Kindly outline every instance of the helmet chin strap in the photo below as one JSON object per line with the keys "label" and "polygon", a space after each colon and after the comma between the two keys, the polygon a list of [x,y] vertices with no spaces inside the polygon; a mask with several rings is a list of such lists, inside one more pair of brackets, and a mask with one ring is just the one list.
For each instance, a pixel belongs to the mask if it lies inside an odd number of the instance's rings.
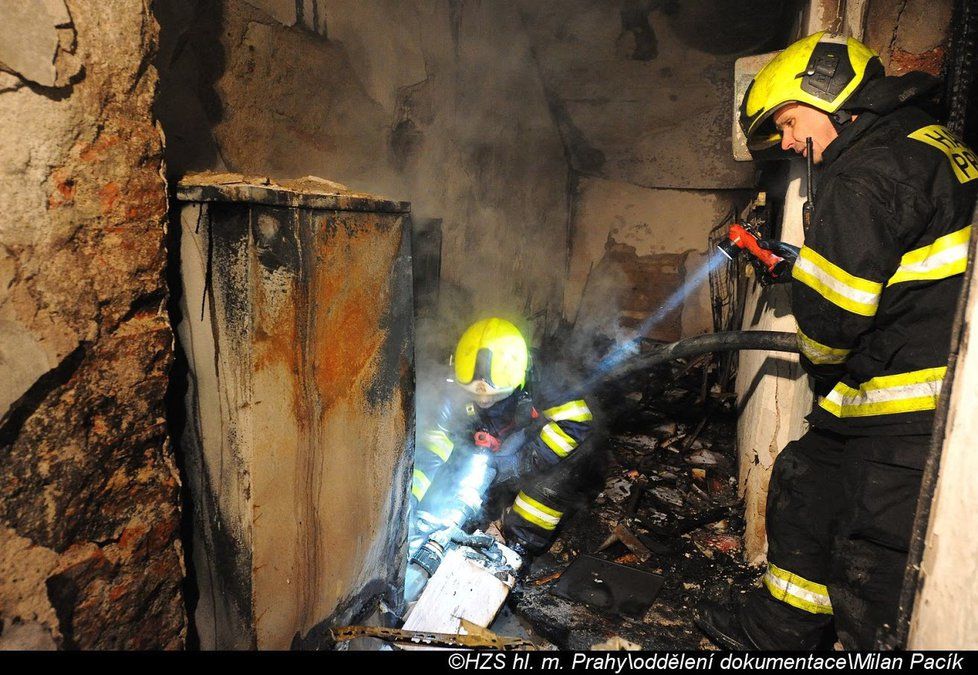
{"label": "helmet chin strap", "polygon": [[840,109],[834,113],[830,114],[829,117],[837,133],[841,133],[845,126],[849,124],[853,119],[853,115],[848,111]]}

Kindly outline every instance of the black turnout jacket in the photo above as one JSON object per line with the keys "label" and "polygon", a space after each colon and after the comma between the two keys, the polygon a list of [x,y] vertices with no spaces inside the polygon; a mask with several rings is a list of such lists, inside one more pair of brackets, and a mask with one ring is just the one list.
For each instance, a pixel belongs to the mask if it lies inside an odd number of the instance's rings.
{"label": "black turnout jacket", "polygon": [[809,420],[815,426],[850,435],[893,435],[929,433],[946,369],[952,323],[966,265],[978,173],[978,157],[958,139],[912,102],[933,87],[935,80],[920,72],[898,77],[886,77],[868,82],[847,107],[858,115],[825,150],[816,195],[813,223],[792,273],[793,310],[798,323],[803,366],[814,377],[819,400]]}

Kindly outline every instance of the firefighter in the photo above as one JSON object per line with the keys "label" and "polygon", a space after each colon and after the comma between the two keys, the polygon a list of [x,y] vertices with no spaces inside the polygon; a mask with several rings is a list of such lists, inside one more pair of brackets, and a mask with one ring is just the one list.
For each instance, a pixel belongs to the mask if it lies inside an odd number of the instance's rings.
{"label": "firefighter", "polygon": [[[455,391],[442,407],[437,423],[420,437],[416,453],[411,499],[413,531],[423,533],[446,524],[446,513],[452,521],[471,520],[480,513],[486,487],[512,487],[515,494],[503,516],[503,531],[508,543],[533,554],[547,548],[567,508],[575,483],[573,471],[557,471],[558,465],[576,453],[591,435],[592,413],[584,399],[556,400],[538,408],[528,385],[531,367],[528,346],[518,327],[505,319],[493,317],[477,321],[466,329],[456,347],[453,360]],[[461,528],[465,522],[453,522]]]}
{"label": "firefighter", "polygon": [[803,366],[811,376],[816,395],[808,433],[782,450],[773,467],[767,503],[768,566],[761,584],[734,610],[704,604],[697,623],[715,642],[729,649],[813,649],[825,644],[832,625],[846,649],[872,649],[895,623],[917,498],[936,406],[946,370],[952,323],[965,269],[978,166],[974,153],[917,106],[938,86],[938,80],[920,72],[887,78],[877,54],[853,39],[817,33],[790,45],[757,74],[742,100],[740,121],[752,152],[775,146],[804,155],[808,137],[819,172],[813,221],[800,251],[776,241],[765,246],[793,260],[790,281]]}

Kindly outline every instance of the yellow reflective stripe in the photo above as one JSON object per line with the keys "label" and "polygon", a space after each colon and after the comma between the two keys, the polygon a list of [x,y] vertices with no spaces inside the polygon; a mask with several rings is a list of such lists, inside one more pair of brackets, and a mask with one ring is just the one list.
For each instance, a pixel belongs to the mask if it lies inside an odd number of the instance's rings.
{"label": "yellow reflective stripe", "polygon": [[971,226],[962,229],[939,238],[928,246],[913,250],[902,256],[900,265],[895,273],[887,282],[887,286],[902,282],[924,280],[937,280],[961,274],[965,271],[967,260]]}
{"label": "yellow reflective stripe", "polygon": [[818,404],[824,409],[837,417],[862,417],[876,415],[935,410],[947,367],[937,367],[911,372],[877,377],[859,385],[858,390],[841,382]]}
{"label": "yellow reflective stripe", "polygon": [[412,489],[412,493],[418,501],[421,501],[430,486],[430,479],[422,471],[415,469],[413,473]]}
{"label": "yellow reflective stripe", "polygon": [[524,491],[520,491],[517,497],[518,500],[522,500],[524,504],[552,518],[559,520],[563,513],[527,495]]}
{"label": "yellow reflective stripe", "polygon": [[563,514],[531,498],[521,491],[517,496],[513,504],[513,510],[526,520],[546,530],[551,530],[555,529]]}
{"label": "yellow reflective stripe", "polygon": [[592,413],[584,400],[576,400],[543,411],[544,416],[555,421],[567,421],[582,422],[589,421],[593,419]]}
{"label": "yellow reflective stripe", "polygon": [[430,431],[425,434],[425,448],[437,455],[443,462],[448,461],[453,449],[454,444],[443,430],[439,430]]}
{"label": "yellow reflective stripe", "polygon": [[802,353],[814,364],[839,364],[845,361],[851,351],[851,349],[835,348],[824,345],[805,335],[800,329],[797,331],[798,343]]}
{"label": "yellow reflective stripe", "polygon": [[971,149],[959,140],[946,128],[940,125],[928,125],[909,134],[908,137],[925,143],[942,151],[948,158],[956,177],[960,183],[966,183],[978,177],[978,158]]}
{"label": "yellow reflective stripe", "polygon": [[826,586],[805,579],[797,575],[782,569],[773,564],[769,563],[768,568],[763,578],[764,583],[771,595],[776,599],[813,614],[832,614],[833,612],[828,590]]}
{"label": "yellow reflective stripe", "polygon": [[544,426],[541,431],[540,437],[551,450],[560,457],[565,457],[577,447],[578,443],[555,423],[551,422]]}
{"label": "yellow reflective stripe", "polygon": [[854,276],[830,262],[810,248],[803,247],[792,269],[793,277],[809,287],[830,302],[848,311],[863,316],[871,316],[875,315],[883,285],[879,283]]}

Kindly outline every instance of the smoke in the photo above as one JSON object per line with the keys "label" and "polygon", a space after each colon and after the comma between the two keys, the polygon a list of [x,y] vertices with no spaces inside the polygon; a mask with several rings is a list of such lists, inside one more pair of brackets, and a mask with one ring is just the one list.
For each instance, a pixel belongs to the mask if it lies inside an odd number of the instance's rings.
{"label": "smoke", "polygon": [[[424,435],[438,426],[443,409],[461,410],[470,400],[468,395],[454,383],[454,372],[450,362],[456,343],[466,328],[476,321],[490,317],[503,318],[515,323],[531,347],[546,328],[547,314],[527,316],[526,306],[515,299],[493,302],[442,278],[436,303],[424,315],[417,318],[415,342],[416,368],[416,452],[424,452]],[[475,461],[464,466],[462,475],[453,477],[453,495],[465,495],[464,500],[476,513],[482,508],[482,499],[491,480],[486,481],[488,464]],[[452,511],[457,505],[450,500],[443,503],[426,500],[426,507],[434,511],[431,515],[437,519],[454,519]],[[481,491],[471,486],[482,485]]]}
{"label": "smoke", "polygon": [[630,357],[638,355],[642,339],[667,316],[681,307],[689,297],[708,281],[711,273],[727,263],[727,258],[714,251],[710,256],[707,264],[698,269],[653,313],[635,330],[630,338],[620,342],[607,353],[593,370],[589,379],[585,382],[584,389],[589,390],[605,376]]}

